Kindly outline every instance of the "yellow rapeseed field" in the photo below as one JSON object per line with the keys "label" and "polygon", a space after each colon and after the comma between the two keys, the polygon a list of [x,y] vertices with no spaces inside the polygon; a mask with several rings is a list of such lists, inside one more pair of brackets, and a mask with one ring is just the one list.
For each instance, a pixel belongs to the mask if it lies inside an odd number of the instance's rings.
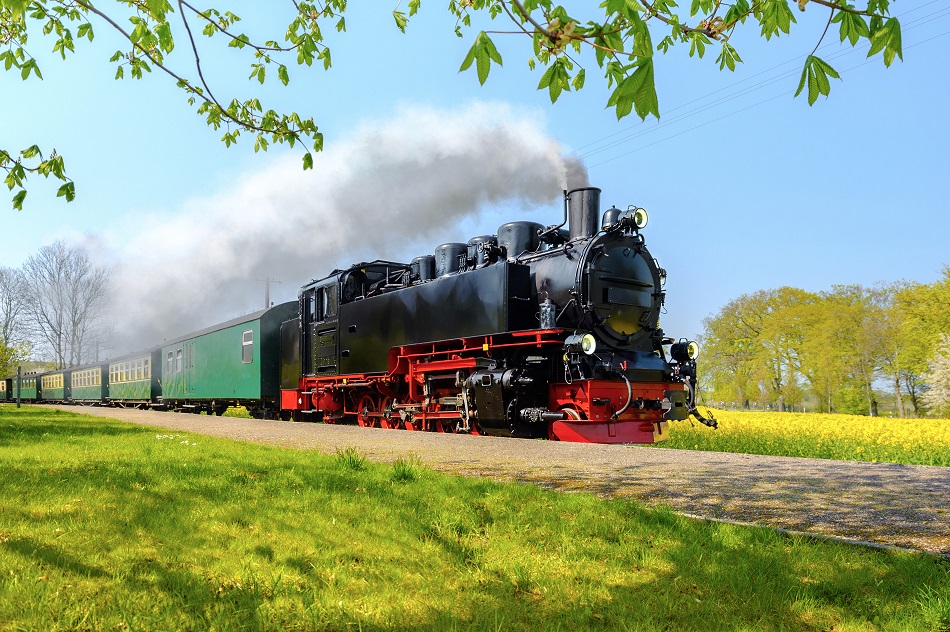
{"label": "yellow rapeseed field", "polygon": [[717,431],[691,421],[673,422],[670,440],[663,445],[670,448],[878,462],[950,466],[950,419],[904,419],[836,414],[759,412],[741,412],[713,410],[720,427]]}

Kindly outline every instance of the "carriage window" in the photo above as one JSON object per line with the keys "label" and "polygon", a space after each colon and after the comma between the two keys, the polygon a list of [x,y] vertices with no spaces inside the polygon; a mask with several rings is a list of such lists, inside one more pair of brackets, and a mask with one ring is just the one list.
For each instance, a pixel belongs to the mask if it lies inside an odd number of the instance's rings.
{"label": "carriage window", "polygon": [[144,379],[148,379],[151,377],[150,370],[150,359],[146,358],[144,361]]}
{"label": "carriage window", "polygon": [[180,348],[175,351],[175,368],[176,372],[181,373],[183,366],[182,349]]}
{"label": "carriage window", "polygon": [[173,357],[173,352],[169,351],[167,354],[167,360],[166,373],[171,374],[174,368]]}
{"label": "carriage window", "polygon": [[248,330],[243,332],[242,337],[242,363],[248,364],[253,361],[253,330]]}

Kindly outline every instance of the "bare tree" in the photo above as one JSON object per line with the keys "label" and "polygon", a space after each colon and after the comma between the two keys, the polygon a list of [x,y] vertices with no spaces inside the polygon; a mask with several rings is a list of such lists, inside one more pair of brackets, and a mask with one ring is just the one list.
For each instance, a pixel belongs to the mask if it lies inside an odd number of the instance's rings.
{"label": "bare tree", "polygon": [[19,363],[29,355],[30,346],[23,323],[25,317],[27,293],[21,272],[13,268],[0,267],[0,378],[4,377],[11,373]]}
{"label": "bare tree", "polygon": [[36,341],[60,368],[77,365],[94,359],[99,334],[102,330],[102,317],[107,297],[108,273],[105,268],[94,266],[82,251],[69,248],[64,242],[58,241],[42,248],[24,264],[23,275],[28,292],[27,311]]}
{"label": "bare tree", "polygon": [[12,268],[0,267],[0,342],[11,345],[22,341],[23,334],[22,319],[24,315],[26,303],[26,292],[21,271]]}

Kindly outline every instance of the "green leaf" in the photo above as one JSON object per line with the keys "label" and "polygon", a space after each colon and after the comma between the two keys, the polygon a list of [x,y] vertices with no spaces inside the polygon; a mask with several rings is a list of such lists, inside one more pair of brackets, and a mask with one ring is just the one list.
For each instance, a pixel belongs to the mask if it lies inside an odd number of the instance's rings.
{"label": "green leaf", "polygon": [[564,90],[570,90],[570,80],[562,58],[558,58],[547,69],[539,82],[538,89],[548,88],[551,101],[553,104]]}
{"label": "green leaf", "polygon": [[393,10],[393,16],[397,27],[401,32],[405,33],[406,26],[408,20],[404,12],[397,11]]}
{"label": "green leaf", "polygon": [[689,55],[691,58],[697,53],[699,58],[703,58],[706,46],[710,41],[707,36],[701,33],[692,33],[690,36],[691,41]]}
{"label": "green leaf", "polygon": [[792,13],[787,0],[763,0],[756,13],[756,17],[759,21],[761,25],[761,33],[768,41],[773,35],[777,36],[783,33],[788,34],[790,30],[790,25],[796,21]]}
{"label": "green leaf", "polygon": [[21,190],[14,195],[13,200],[13,208],[17,210],[22,210],[24,200],[27,194],[27,190]]}
{"label": "green leaf", "polygon": [[571,83],[572,87],[577,91],[583,89],[585,81],[585,70],[581,68]]}
{"label": "green leaf", "polygon": [[902,53],[902,38],[900,25],[897,18],[890,18],[880,26],[872,20],[870,37],[871,47],[867,56],[870,57],[883,50],[883,56],[885,65],[889,67],[896,56],[903,60]]}
{"label": "green leaf", "polygon": [[734,71],[736,66],[736,62],[742,63],[742,61],[733,47],[727,43],[723,43],[717,60],[719,63],[720,71],[727,67],[730,71]]}
{"label": "green leaf", "polygon": [[855,46],[860,39],[870,37],[870,31],[867,23],[862,16],[844,11],[839,11],[832,20],[833,23],[840,22],[839,32],[840,42],[848,39],[851,45]]}
{"label": "green leaf", "polygon": [[830,93],[830,84],[828,76],[838,79],[840,76],[831,66],[819,58],[813,55],[809,55],[806,60],[797,90],[794,96],[797,97],[802,91],[807,83],[808,87],[808,101],[809,105],[813,105],[820,94],[827,97]]}
{"label": "green leaf", "polygon": [[0,5],[4,6],[10,9],[13,17],[15,19],[22,15],[26,10],[27,6],[30,4],[30,0],[4,0]]}
{"label": "green leaf", "polygon": [[80,24],[77,30],[77,36],[81,38],[82,37],[86,37],[90,41],[94,40],[94,35],[91,23],[86,22],[81,24]]}
{"label": "green leaf", "polygon": [[476,38],[476,41],[474,42],[463,60],[462,64],[459,69],[459,72],[465,71],[471,66],[474,61],[477,47],[478,43]]}
{"label": "green leaf", "polygon": [[308,152],[303,155],[303,170],[313,169],[313,158],[312,153]]}
{"label": "green leaf", "polygon": [[66,201],[69,202],[73,201],[75,198],[75,187],[74,183],[70,181],[60,186],[57,192],[57,197],[65,197]]}
{"label": "green leaf", "polygon": [[476,37],[475,41],[464,59],[459,71],[464,71],[471,67],[474,61],[476,68],[477,74],[480,84],[484,85],[489,73],[492,60],[499,65],[502,65],[502,59],[494,44],[485,32],[480,32]]}
{"label": "green leaf", "polygon": [[653,62],[652,58],[640,59],[634,66],[636,70],[619,81],[616,88],[608,101],[608,106],[614,106],[619,120],[634,110],[641,119],[645,119],[647,115],[652,114],[659,119],[658,100],[655,89],[655,82]]}

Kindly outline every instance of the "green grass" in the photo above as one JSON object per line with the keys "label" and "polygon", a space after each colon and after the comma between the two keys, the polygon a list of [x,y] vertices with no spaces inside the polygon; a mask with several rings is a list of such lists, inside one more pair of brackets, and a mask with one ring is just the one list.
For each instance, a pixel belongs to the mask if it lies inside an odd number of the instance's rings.
{"label": "green grass", "polygon": [[387,464],[371,463],[355,450],[325,455],[155,430],[48,409],[0,407],[0,630],[372,630],[377,629],[610,630],[950,630],[950,563],[938,558],[898,552],[884,552],[784,536],[768,529],[706,524],[629,502],[437,474],[412,457]]}

